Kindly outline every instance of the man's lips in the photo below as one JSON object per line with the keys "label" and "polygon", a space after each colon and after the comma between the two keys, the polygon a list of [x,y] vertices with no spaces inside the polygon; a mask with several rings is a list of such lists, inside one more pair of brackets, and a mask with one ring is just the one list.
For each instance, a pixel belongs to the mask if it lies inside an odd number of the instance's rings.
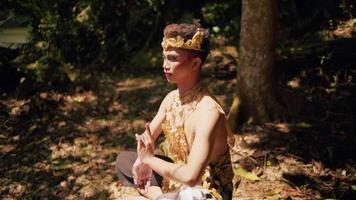
{"label": "man's lips", "polygon": [[167,76],[171,76],[172,74],[173,73],[165,72],[163,73]]}

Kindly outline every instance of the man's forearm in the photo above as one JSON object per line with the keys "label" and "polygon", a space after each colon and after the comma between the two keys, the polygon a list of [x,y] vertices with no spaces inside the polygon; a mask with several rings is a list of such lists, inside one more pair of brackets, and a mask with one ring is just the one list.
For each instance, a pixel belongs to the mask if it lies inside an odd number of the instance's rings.
{"label": "man's forearm", "polygon": [[156,172],[163,177],[174,180],[183,184],[191,186],[195,185],[197,181],[196,181],[198,177],[191,171],[194,171],[190,169],[188,165],[185,164],[181,165],[165,161],[161,159],[154,156],[153,155],[152,157],[145,159],[144,163],[148,164],[152,169],[152,170]]}
{"label": "man's forearm", "polygon": [[155,141],[161,133],[162,132],[161,123],[161,122],[156,119],[153,119],[151,123],[150,122],[149,127],[151,131],[151,137],[153,144]]}

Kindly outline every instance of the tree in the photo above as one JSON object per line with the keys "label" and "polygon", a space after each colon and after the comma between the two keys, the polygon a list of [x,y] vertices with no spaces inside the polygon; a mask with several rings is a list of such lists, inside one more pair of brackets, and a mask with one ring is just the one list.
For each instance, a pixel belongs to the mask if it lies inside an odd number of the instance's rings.
{"label": "tree", "polygon": [[242,9],[239,54],[239,65],[237,71],[237,86],[233,104],[230,109],[229,120],[232,125],[233,130],[236,131],[237,126],[237,122],[241,121],[241,117],[246,120],[252,120],[256,123],[262,123],[277,119],[280,112],[280,106],[277,102],[274,93],[275,78],[274,77],[274,44],[276,25],[276,0],[242,0]]}

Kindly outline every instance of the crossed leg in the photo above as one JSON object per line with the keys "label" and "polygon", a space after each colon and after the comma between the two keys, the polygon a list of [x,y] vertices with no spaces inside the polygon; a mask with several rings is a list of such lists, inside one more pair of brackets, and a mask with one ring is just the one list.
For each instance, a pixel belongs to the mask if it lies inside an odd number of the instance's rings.
{"label": "crossed leg", "polygon": [[[121,181],[127,186],[134,186],[133,181],[132,167],[137,158],[137,153],[133,151],[123,151],[117,156],[116,163],[116,167],[117,175],[120,181]],[[130,196],[125,198],[125,200],[131,200],[135,199],[140,200],[155,199],[162,194],[163,194],[160,186],[162,185],[162,180],[163,178],[156,173],[154,171],[153,174],[151,178],[151,185],[148,189],[147,193],[143,194],[140,194],[144,196]],[[168,161],[174,162],[172,160],[167,157],[161,156],[157,156],[159,157]]]}

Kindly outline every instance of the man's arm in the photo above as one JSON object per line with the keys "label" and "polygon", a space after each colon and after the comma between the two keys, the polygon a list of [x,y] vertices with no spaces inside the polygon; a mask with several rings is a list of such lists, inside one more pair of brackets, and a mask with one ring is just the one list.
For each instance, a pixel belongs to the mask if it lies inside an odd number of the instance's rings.
{"label": "man's arm", "polygon": [[[171,100],[171,99],[173,92],[170,92],[163,100],[161,104],[157,113],[150,123],[149,126],[151,133],[152,142],[154,143],[154,142],[157,138],[162,132],[162,128],[161,125],[165,118],[166,110]],[[145,131],[146,134],[148,134],[147,128]]]}
{"label": "man's arm", "polygon": [[180,165],[168,162],[156,157],[153,155],[148,153],[142,157],[142,161],[147,164],[155,171],[162,176],[171,179],[189,186],[193,186],[197,184],[200,180],[202,173],[209,161],[212,150],[213,150],[215,137],[214,129],[219,119],[220,114],[215,108],[204,110],[200,115],[201,117],[198,121],[195,128],[195,136],[189,156],[186,164]]}
{"label": "man's arm", "polygon": [[[166,109],[170,102],[171,97],[173,93],[171,91],[164,99],[161,104],[159,109],[156,115],[151,122],[151,123],[146,124],[146,128],[144,132],[144,133],[137,137],[149,137],[150,140],[148,146],[150,147],[149,151],[153,154],[154,150],[154,142],[159,135],[161,134],[162,130],[161,125],[163,121],[165,118]],[[150,175],[148,174],[152,173],[152,172],[151,168],[147,165],[143,164],[141,160],[137,158],[134,164],[132,169],[133,177],[135,185],[138,185],[140,189],[144,189],[140,192],[143,192],[148,187],[150,183],[149,179]]]}

